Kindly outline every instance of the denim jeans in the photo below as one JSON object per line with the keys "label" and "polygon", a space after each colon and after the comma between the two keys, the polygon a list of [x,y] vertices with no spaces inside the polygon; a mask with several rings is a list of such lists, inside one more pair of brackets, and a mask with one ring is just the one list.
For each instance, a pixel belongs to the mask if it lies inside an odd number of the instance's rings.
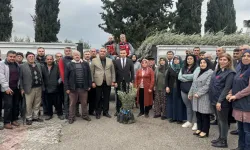
{"label": "denim jeans", "polygon": [[240,148],[240,150],[250,150],[250,123],[247,123],[238,121],[238,127],[239,135],[238,144],[238,148]]}

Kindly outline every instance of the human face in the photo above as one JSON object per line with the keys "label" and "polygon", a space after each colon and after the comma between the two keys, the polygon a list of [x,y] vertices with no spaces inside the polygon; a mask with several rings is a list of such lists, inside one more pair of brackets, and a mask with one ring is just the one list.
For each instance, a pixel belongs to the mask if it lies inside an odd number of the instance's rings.
{"label": "human face", "polygon": [[73,59],[78,62],[79,60],[80,62],[80,54],[78,53],[74,53],[73,55]]}
{"label": "human face", "polygon": [[194,64],[194,58],[192,56],[188,56],[187,59],[187,64],[190,66]]}
{"label": "human face", "polygon": [[126,50],[121,50],[120,52],[120,56],[121,58],[125,58],[127,55]]}
{"label": "human face", "polygon": [[207,67],[207,62],[205,60],[201,60],[200,63],[200,68],[202,69],[206,69]]}
{"label": "human face", "polygon": [[249,49],[249,46],[247,45],[242,45],[244,46],[240,46],[240,49],[241,53],[244,53],[245,50]]}
{"label": "human face", "polygon": [[240,52],[233,52],[233,56],[234,60],[239,60],[241,56],[240,57]]}
{"label": "human face", "polygon": [[102,48],[99,50],[99,56],[102,57],[106,57],[106,49]]}
{"label": "human face", "polygon": [[205,58],[205,55],[204,54],[200,54],[199,57],[201,59]]}
{"label": "human face", "polygon": [[37,50],[37,55],[42,57],[43,56],[45,55],[45,50],[42,48],[38,49]]}
{"label": "human face", "polygon": [[160,59],[160,63],[159,61],[160,65],[165,65],[165,63],[166,63],[164,59]]}
{"label": "human face", "polygon": [[174,56],[172,52],[168,53],[167,54],[167,58],[170,62],[172,60]]}
{"label": "human face", "polygon": [[141,66],[143,67],[141,68],[146,68],[148,66],[148,62],[146,61],[142,61]]}
{"label": "human face", "polygon": [[122,42],[126,42],[126,36],[124,35],[120,35],[120,41]]}
{"label": "human face", "polygon": [[72,50],[70,49],[65,49],[64,52],[65,56],[72,56]]}
{"label": "human face", "polygon": [[222,48],[218,48],[217,47],[216,52],[217,57],[220,57],[224,52]]}
{"label": "human face", "polygon": [[245,65],[249,65],[250,63],[250,54],[246,52],[242,57],[242,63]]}
{"label": "human face", "polygon": [[193,51],[193,52],[195,56],[199,56],[200,50],[199,48],[195,48]]}
{"label": "human face", "polygon": [[31,54],[27,56],[27,61],[30,63],[34,63],[35,59],[34,60],[35,56]]}
{"label": "human face", "polygon": [[15,62],[16,58],[16,54],[10,54],[12,53],[8,54],[7,59],[8,62],[13,63]]}
{"label": "human face", "polygon": [[46,59],[47,66],[48,64],[49,66],[53,64],[54,60],[52,56],[47,56]]}
{"label": "human face", "polygon": [[227,67],[229,63],[229,60],[225,57],[221,57],[219,60],[219,64],[221,69],[223,69]]}
{"label": "human face", "polygon": [[113,41],[113,37],[111,35],[108,39],[109,42]]}
{"label": "human face", "polygon": [[174,64],[179,64],[180,62],[179,58],[175,57],[177,58],[174,58]]}
{"label": "human face", "polygon": [[137,59],[135,55],[133,55],[132,58],[133,61],[137,61],[135,60]]}
{"label": "human face", "polygon": [[91,52],[91,57],[96,57],[97,54],[96,49],[91,49],[90,54]]}
{"label": "human face", "polygon": [[16,58],[16,62],[21,63],[23,61],[23,57],[21,55],[17,55]]}
{"label": "human face", "polygon": [[86,60],[90,60],[90,52],[85,52],[84,55],[84,59]]}
{"label": "human face", "polygon": [[58,61],[62,58],[62,54],[56,54],[55,59],[56,57],[56,61]]}

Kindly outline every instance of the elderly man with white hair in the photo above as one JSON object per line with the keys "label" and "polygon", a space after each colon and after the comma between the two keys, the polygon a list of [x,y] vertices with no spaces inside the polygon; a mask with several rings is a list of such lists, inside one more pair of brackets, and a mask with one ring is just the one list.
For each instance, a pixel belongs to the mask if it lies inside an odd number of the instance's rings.
{"label": "elderly man with white hair", "polygon": [[88,91],[89,91],[91,87],[92,81],[91,73],[89,65],[86,61],[81,61],[81,56],[80,52],[76,51],[72,52],[73,59],[67,66],[67,70],[66,68],[65,73],[64,86],[67,94],[69,94],[70,103],[69,108],[69,124],[72,124],[75,120],[75,112],[76,104],[78,100],[78,97],[81,103],[82,113],[82,117],[84,120],[91,121],[90,117],[88,115],[87,107],[87,103]]}

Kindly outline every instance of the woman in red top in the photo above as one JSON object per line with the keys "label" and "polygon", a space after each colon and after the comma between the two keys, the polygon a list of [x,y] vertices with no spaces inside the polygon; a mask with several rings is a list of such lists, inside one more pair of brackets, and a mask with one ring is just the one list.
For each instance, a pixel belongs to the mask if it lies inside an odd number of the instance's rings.
{"label": "woman in red top", "polygon": [[154,73],[152,69],[148,67],[148,60],[144,59],[143,59],[141,63],[141,69],[139,69],[136,73],[135,87],[138,89],[137,94],[137,102],[139,102],[140,108],[140,112],[138,115],[138,117],[144,115],[145,113],[145,117],[148,118],[149,116],[149,111],[152,107],[153,101],[153,96],[154,78]]}

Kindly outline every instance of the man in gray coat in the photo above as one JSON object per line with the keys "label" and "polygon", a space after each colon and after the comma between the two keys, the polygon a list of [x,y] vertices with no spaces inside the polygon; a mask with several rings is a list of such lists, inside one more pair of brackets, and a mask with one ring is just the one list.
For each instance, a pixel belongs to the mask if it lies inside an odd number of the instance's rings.
{"label": "man in gray coat", "polygon": [[[26,102],[26,123],[27,125],[31,125],[32,123],[32,121],[43,122],[43,120],[39,118],[38,113],[39,115],[39,110],[41,102],[42,89],[43,85],[43,80],[41,67],[39,63],[35,63],[35,54],[31,52],[27,52],[26,56],[27,60],[27,62],[21,65],[20,68],[20,86],[22,95],[25,94]],[[33,117],[32,119],[32,115],[33,113]]]}

